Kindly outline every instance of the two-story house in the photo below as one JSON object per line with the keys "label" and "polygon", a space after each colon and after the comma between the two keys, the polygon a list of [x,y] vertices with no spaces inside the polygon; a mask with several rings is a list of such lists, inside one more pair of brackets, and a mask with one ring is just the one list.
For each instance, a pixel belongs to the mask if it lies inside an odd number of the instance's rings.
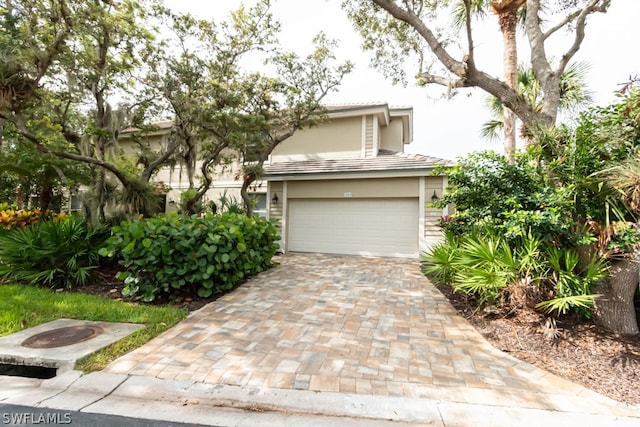
{"label": "two-story house", "polygon": [[328,106],[329,120],[317,127],[299,131],[275,149],[266,168],[268,213],[270,218],[279,218],[281,225],[281,249],[285,251],[314,252],[382,256],[417,257],[420,252],[442,238],[437,222],[448,211],[431,207],[432,202],[441,197],[446,186],[446,176],[432,176],[433,167],[447,162],[441,159],[404,153],[404,147],[412,141],[413,111],[411,107],[389,107],[386,103]]}
{"label": "two-story house", "polygon": [[[276,147],[265,166],[264,180],[255,184],[253,193],[257,202],[255,213],[279,220],[281,238],[280,245],[283,252],[295,251],[380,256],[417,257],[420,252],[442,238],[437,222],[448,210],[433,208],[430,204],[441,197],[446,186],[446,176],[432,176],[433,168],[448,161],[427,156],[404,153],[404,147],[412,141],[413,109],[409,107],[390,107],[385,103],[326,106],[328,119],[317,126],[300,130]],[[183,164],[161,168],[154,179],[170,189],[167,195],[167,211],[176,210],[181,194],[190,184]],[[216,201],[224,194],[240,199],[239,164],[218,168],[216,178],[207,194],[207,200]],[[172,123],[164,122],[145,136],[161,144],[165,143]],[[132,152],[132,147],[127,147],[124,152]]]}

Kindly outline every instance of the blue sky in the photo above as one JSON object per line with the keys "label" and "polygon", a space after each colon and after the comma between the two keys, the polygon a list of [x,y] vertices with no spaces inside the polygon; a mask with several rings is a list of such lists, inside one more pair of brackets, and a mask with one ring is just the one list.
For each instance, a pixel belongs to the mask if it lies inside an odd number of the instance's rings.
{"label": "blue sky", "polygon": [[[489,118],[484,105],[486,95],[480,90],[465,91],[450,100],[443,99],[443,87],[419,88],[410,83],[408,87],[394,86],[369,65],[369,54],[361,51],[359,37],[340,8],[340,0],[274,0],[273,13],[282,23],[282,44],[301,53],[308,51],[312,37],[321,30],[331,37],[340,40],[339,55],[356,63],[355,71],[345,79],[338,93],[332,95],[327,101],[337,103],[370,102],[386,101],[393,105],[410,105],[414,107],[414,140],[405,151],[452,159],[480,149],[501,150],[501,143],[482,140],[479,135],[480,125]],[[588,77],[590,89],[594,92],[595,104],[604,105],[611,102],[618,84],[627,80],[630,74],[640,74],[640,61],[635,44],[640,38],[640,26],[636,20],[640,15],[640,1],[614,0],[609,12],[592,16],[588,22],[585,40],[575,60],[586,60],[591,67]],[[476,53],[480,68],[500,77],[502,64],[501,37],[494,17],[487,17],[476,35]],[[235,9],[241,4],[240,0],[211,1],[207,2],[191,0],[164,0],[169,7],[205,18],[223,19],[231,9]],[[559,48],[566,40],[555,43]],[[526,46],[526,40],[522,40],[521,45]]]}

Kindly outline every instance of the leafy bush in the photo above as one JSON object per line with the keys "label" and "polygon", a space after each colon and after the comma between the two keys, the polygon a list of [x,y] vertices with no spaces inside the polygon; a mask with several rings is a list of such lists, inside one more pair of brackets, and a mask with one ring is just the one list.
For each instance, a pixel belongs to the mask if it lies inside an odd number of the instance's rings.
{"label": "leafy bush", "polygon": [[[564,126],[536,131],[534,141],[510,163],[504,156],[492,152],[476,153],[458,161],[457,166],[440,168],[434,172],[447,174],[449,185],[447,193],[436,205],[442,207],[454,203],[456,212],[440,221],[441,227],[456,239],[449,238],[426,254],[422,270],[435,280],[449,282],[456,290],[477,296],[480,304],[508,303],[510,311],[525,306],[558,315],[572,311],[589,318],[595,300],[594,289],[604,293],[603,301],[624,301],[622,286],[616,288],[599,286],[609,274],[616,274],[616,269],[609,270],[609,263],[619,259],[634,259],[640,250],[640,159],[638,152],[640,141],[640,89],[635,88],[619,102],[608,107],[592,109],[580,116],[575,127]],[[609,317],[619,317],[624,312],[633,312],[633,301],[627,298],[625,309],[607,309]]]}
{"label": "leafy bush", "polygon": [[536,307],[550,313],[555,311],[559,314],[564,314],[568,311],[572,310],[586,317],[590,317],[590,311],[596,297],[591,291],[599,281],[606,277],[608,270],[605,260],[595,255],[591,257],[586,266],[581,267],[579,256],[576,250],[572,249],[549,247],[546,252],[552,274],[548,277],[549,283],[553,288],[554,298],[538,303]]}
{"label": "leafy bush", "polygon": [[423,272],[435,281],[450,283],[454,290],[477,297],[478,306],[508,303],[510,307],[523,306],[535,307],[550,313],[564,314],[571,310],[588,317],[595,298],[591,291],[598,281],[606,276],[607,268],[604,260],[595,256],[582,265],[576,249],[558,248],[545,244],[542,240],[529,234],[512,241],[484,232],[474,230],[456,238],[449,233],[444,242],[434,247],[423,256]]}
{"label": "leafy bush", "polygon": [[572,218],[573,200],[571,187],[549,186],[539,174],[526,156],[517,156],[514,163],[510,163],[504,156],[493,152],[473,153],[461,160],[456,166],[437,171],[447,173],[449,186],[445,195],[436,205],[444,207],[449,204],[455,205],[456,211],[448,220],[441,223],[444,229],[460,235],[482,227],[487,233],[503,236],[510,241],[530,233],[539,236],[545,241],[575,241],[575,223]]}
{"label": "leafy bush", "polygon": [[34,223],[28,227],[16,228],[0,234],[0,276],[33,285],[44,285],[54,287],[72,287],[84,284],[90,279],[92,270],[98,266],[99,260],[98,250],[108,236],[108,230],[104,227],[90,228],[83,217],[74,215],[59,219],[48,219]]}
{"label": "leafy bush", "polygon": [[494,305],[505,296],[505,292],[514,284],[524,279],[531,283],[543,267],[540,256],[541,241],[529,235],[517,239],[517,244],[512,248],[508,241],[496,235],[488,234],[479,230],[475,230],[457,238],[453,238],[449,232],[446,241],[434,247],[423,256],[424,263],[423,270],[429,277],[439,280],[446,277],[455,290],[468,294],[477,296],[479,305]]}
{"label": "leafy bush", "polygon": [[458,239],[452,232],[445,232],[445,241],[432,247],[426,253],[422,255],[422,272],[436,282],[441,284],[450,283],[456,270],[454,263],[457,257],[459,248]]}
{"label": "leafy bush", "polygon": [[128,296],[136,296],[146,301],[151,301],[161,294],[169,294],[175,289],[189,289],[204,297],[230,289],[248,275],[256,274],[269,268],[271,259],[278,247],[275,242],[279,239],[275,226],[270,222],[233,213],[227,213],[219,216],[209,215],[203,217],[183,216],[175,214],[159,215],[151,218],[124,222],[112,229],[112,235],[100,251],[102,255],[119,258],[119,263],[126,268],[119,276],[126,284],[124,294]]}

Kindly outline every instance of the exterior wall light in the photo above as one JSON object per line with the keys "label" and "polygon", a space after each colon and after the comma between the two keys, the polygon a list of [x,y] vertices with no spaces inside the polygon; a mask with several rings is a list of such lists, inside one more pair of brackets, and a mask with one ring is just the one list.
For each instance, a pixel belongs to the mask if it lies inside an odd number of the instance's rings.
{"label": "exterior wall light", "polygon": [[434,203],[438,201],[439,199],[438,194],[437,196],[436,190],[434,190],[433,195],[431,197],[432,202]]}
{"label": "exterior wall light", "polygon": [[278,198],[277,193],[274,193],[272,197],[271,201],[274,205],[277,204],[279,199]]}

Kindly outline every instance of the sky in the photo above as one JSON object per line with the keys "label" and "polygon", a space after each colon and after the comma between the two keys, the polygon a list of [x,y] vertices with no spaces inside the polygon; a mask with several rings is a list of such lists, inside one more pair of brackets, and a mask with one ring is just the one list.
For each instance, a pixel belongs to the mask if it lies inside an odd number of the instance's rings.
{"label": "sky", "polygon": [[[273,0],[272,12],[282,23],[281,44],[302,54],[311,50],[311,39],[320,31],[339,41],[338,58],[348,59],[355,63],[355,70],[344,79],[338,91],[327,98],[326,103],[386,102],[392,105],[411,105],[414,109],[414,140],[404,151],[454,160],[473,151],[487,149],[502,150],[501,142],[484,140],[480,136],[481,125],[490,118],[485,105],[487,94],[477,89],[465,90],[451,99],[444,97],[444,88],[437,86],[422,88],[411,82],[405,87],[393,84],[370,66],[370,53],[361,51],[361,39],[340,7],[341,0]],[[614,101],[616,89],[632,75],[640,74],[640,57],[635,46],[640,37],[640,26],[637,19],[640,15],[640,0],[614,0],[608,12],[591,16],[586,27],[586,36],[575,60],[589,62],[590,69],[587,79],[594,98],[594,105],[606,105]],[[475,33],[477,65],[494,76],[502,76],[502,46],[501,37],[495,17],[489,15]],[[224,19],[230,11],[241,5],[241,0],[215,0],[207,2],[199,0],[165,0],[166,5],[177,11],[191,13],[202,18]],[[554,41],[557,54],[566,49],[568,39]],[[518,42],[525,47],[527,42],[523,39]],[[245,0],[245,4],[250,5],[252,0]],[[524,61],[524,51],[519,59]]]}

